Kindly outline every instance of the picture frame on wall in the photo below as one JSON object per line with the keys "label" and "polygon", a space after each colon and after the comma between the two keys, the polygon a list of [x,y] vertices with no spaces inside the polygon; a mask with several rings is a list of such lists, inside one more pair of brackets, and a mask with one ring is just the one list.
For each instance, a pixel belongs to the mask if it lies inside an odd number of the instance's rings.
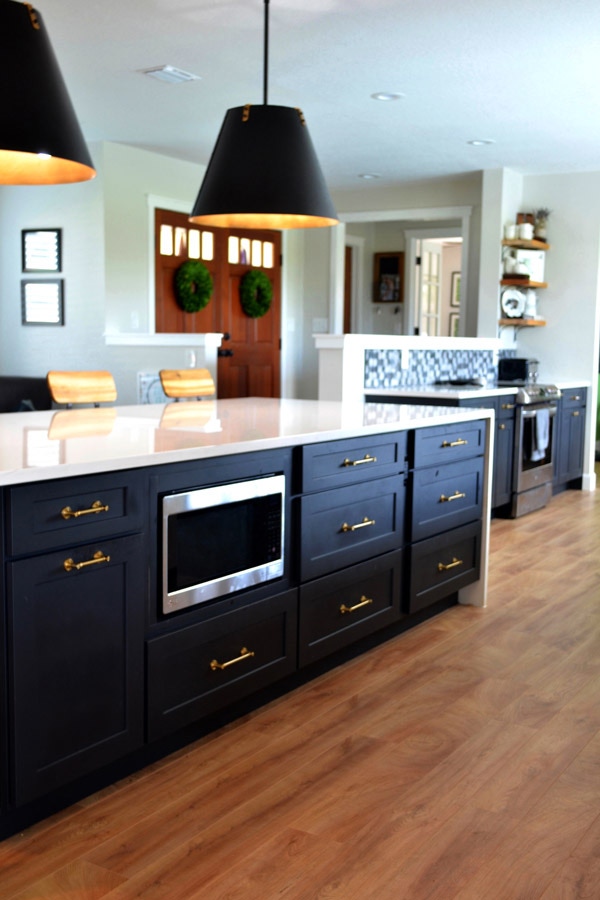
{"label": "picture frame on wall", "polygon": [[22,325],[41,325],[60,326],[64,325],[64,300],[63,279],[42,279],[30,280],[24,279],[21,283],[21,301]]}
{"label": "picture frame on wall", "polygon": [[451,273],[451,282],[450,305],[453,307],[460,307],[461,271],[455,271]]}
{"label": "picture frame on wall", "polygon": [[449,328],[448,333],[450,337],[458,337],[459,324],[460,314],[451,312],[449,315]]}
{"label": "picture frame on wall", "polygon": [[61,229],[26,229],[21,231],[22,239],[22,273],[60,272],[62,267],[62,240]]}
{"label": "picture frame on wall", "polygon": [[390,303],[399,304],[403,303],[404,285],[404,252],[392,252],[374,253],[373,294],[373,301],[379,303]]}

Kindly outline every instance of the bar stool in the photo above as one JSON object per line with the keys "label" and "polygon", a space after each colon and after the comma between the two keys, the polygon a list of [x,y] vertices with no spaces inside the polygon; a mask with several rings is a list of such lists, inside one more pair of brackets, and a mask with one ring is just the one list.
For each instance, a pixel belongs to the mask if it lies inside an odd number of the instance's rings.
{"label": "bar stool", "polygon": [[159,371],[162,388],[166,396],[177,401],[181,398],[200,398],[215,395],[216,391],[214,381],[208,369],[204,368],[197,369],[189,368],[187,369],[173,370],[163,369]]}
{"label": "bar stool", "polygon": [[48,372],[46,377],[49,390],[53,401],[71,408],[73,404],[92,404],[97,407],[101,403],[114,402],[117,397],[117,391],[114,379],[111,373],[107,371],[58,371],[54,370]]}

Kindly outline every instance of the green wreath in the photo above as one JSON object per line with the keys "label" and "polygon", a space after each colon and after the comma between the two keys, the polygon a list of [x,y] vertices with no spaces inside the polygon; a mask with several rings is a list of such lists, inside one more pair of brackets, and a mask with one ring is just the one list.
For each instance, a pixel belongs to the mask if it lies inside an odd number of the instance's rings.
{"label": "green wreath", "polygon": [[251,270],[243,276],[240,285],[240,297],[241,303],[244,313],[250,317],[255,318],[264,316],[270,308],[273,294],[273,287],[270,280],[264,272],[260,270]]}
{"label": "green wreath", "polygon": [[181,264],[175,273],[175,292],[178,303],[185,312],[194,313],[204,309],[207,305],[210,299],[213,287],[213,280],[207,268],[202,262],[194,260],[187,260]]}

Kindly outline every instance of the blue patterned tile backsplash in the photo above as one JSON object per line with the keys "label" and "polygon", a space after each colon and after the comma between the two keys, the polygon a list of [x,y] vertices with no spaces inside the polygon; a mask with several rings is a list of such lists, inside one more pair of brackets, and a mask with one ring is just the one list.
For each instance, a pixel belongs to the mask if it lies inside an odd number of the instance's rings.
{"label": "blue patterned tile backsplash", "polygon": [[[364,388],[394,388],[430,384],[438,380],[483,377],[489,383],[493,383],[497,376],[497,355],[491,350],[410,350],[408,368],[401,369],[401,354],[409,351],[377,349],[366,349],[364,360]],[[511,350],[503,351],[498,355],[514,355],[515,351]]]}

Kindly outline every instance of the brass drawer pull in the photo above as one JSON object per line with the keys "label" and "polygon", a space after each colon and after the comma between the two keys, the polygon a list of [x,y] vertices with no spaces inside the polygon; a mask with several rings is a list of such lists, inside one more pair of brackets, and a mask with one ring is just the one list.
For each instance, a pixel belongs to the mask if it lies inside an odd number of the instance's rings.
{"label": "brass drawer pull", "polygon": [[452,442],[444,441],[442,443],[442,448],[449,448],[468,444],[468,440],[464,439],[458,439]]}
{"label": "brass drawer pull", "polygon": [[343,523],[341,530],[343,532],[353,532],[361,528],[375,525],[376,523],[374,519],[369,519],[368,517],[364,517],[363,521],[359,523],[352,525],[347,524],[349,523]]}
{"label": "brass drawer pull", "polygon": [[365,606],[370,605],[374,602],[372,598],[368,598],[362,595],[360,601],[356,604],[349,607],[344,604],[340,605],[340,613],[345,614],[353,612]]}
{"label": "brass drawer pull", "polygon": [[503,423],[500,423],[499,426],[499,430],[505,430],[507,426]]}
{"label": "brass drawer pull", "polygon": [[240,651],[240,656],[223,663],[219,663],[215,658],[210,663],[210,669],[213,671],[220,670],[224,670],[229,667],[244,660],[255,656],[255,651],[249,651],[246,647],[242,647]]}
{"label": "brass drawer pull", "polygon": [[110,556],[105,555],[101,550],[95,553],[92,559],[77,563],[71,558],[66,559],[63,564],[66,571],[78,571],[83,568],[93,565],[110,562]]}
{"label": "brass drawer pull", "polygon": [[347,458],[343,461],[342,465],[345,467],[355,466],[367,463],[377,462],[377,458],[366,453],[364,458],[356,460],[351,460]]}
{"label": "brass drawer pull", "polygon": [[463,492],[456,491],[454,494],[449,496],[441,495],[439,502],[451,502],[458,499],[465,498],[467,493]]}
{"label": "brass drawer pull", "polygon": [[572,416],[574,417],[578,417],[580,414],[581,413],[577,410],[578,411],[573,411]]}
{"label": "brass drawer pull", "polygon": [[452,562],[448,564],[444,564],[440,562],[437,567],[439,572],[447,571],[456,567],[463,565],[463,560],[458,559],[454,556]]}
{"label": "brass drawer pull", "polygon": [[517,404],[507,403],[502,403],[501,405],[501,409],[509,410],[510,409],[514,409],[516,405]]}
{"label": "brass drawer pull", "polygon": [[97,499],[90,508],[76,511],[73,511],[70,506],[64,507],[61,511],[61,515],[64,519],[77,518],[85,515],[103,512],[107,512],[109,508],[108,504],[101,504],[103,503]]}
{"label": "brass drawer pull", "polygon": [[580,401],[581,397],[578,395],[574,395],[569,398],[572,402]]}

